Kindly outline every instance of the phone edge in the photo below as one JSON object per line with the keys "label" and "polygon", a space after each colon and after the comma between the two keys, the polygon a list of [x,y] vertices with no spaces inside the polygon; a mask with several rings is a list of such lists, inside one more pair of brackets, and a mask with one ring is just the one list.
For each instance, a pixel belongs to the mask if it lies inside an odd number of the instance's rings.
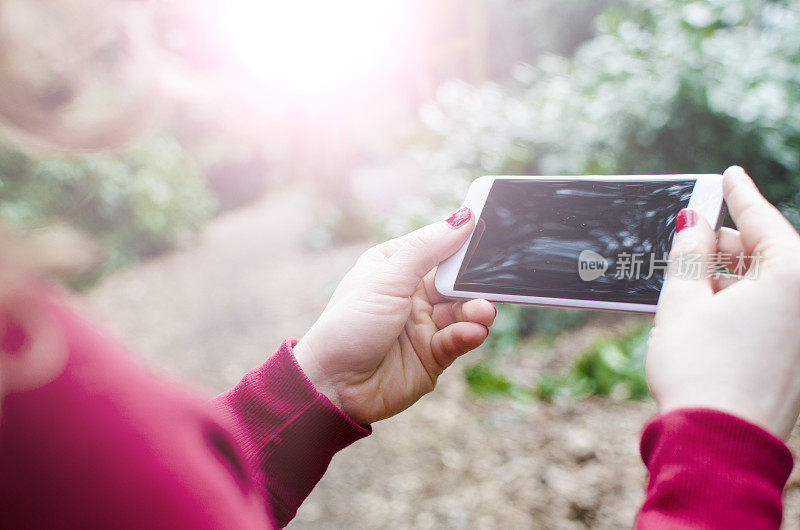
{"label": "phone edge", "polygon": [[[724,209],[724,202],[722,192],[722,174],[675,174],[673,175],[604,175],[560,176],[515,176],[511,175],[483,176],[472,181],[463,204],[469,206],[475,218],[479,219],[493,182],[499,179],[561,180],[594,180],[611,181],[631,179],[664,181],[694,179],[695,183],[687,208],[697,209],[714,229],[718,230],[721,225]],[[620,311],[652,314],[656,312],[657,304],[640,304],[636,303],[543,297],[534,297],[518,295],[505,295],[494,293],[483,293],[454,290],[454,283],[462,261],[475,230],[457,252],[440,264],[434,278],[434,287],[441,295],[449,298],[464,299],[480,298],[499,303],[513,303],[552,307]],[[487,189],[480,199],[480,208],[469,205],[476,202],[475,194],[485,185]],[[710,196],[701,198],[699,191]],[[476,186],[479,181],[489,183]],[[719,190],[717,195],[708,192]]]}

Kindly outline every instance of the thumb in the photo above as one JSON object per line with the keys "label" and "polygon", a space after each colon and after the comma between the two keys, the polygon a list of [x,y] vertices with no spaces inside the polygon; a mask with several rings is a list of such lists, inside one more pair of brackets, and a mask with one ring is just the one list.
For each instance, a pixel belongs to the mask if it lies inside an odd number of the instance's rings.
{"label": "thumb", "polygon": [[716,235],[706,220],[694,210],[682,209],[676,217],[676,232],[670,253],[665,282],[659,299],[657,313],[661,314],[686,311],[688,307],[713,295],[712,268],[714,264],[714,254],[716,250]]}
{"label": "thumb", "polygon": [[462,207],[445,220],[428,225],[391,242],[395,249],[389,258],[379,281],[383,290],[389,294],[406,297],[412,295],[426,274],[441,261],[455,253],[466,241],[474,228],[475,222],[471,210],[466,207]]}

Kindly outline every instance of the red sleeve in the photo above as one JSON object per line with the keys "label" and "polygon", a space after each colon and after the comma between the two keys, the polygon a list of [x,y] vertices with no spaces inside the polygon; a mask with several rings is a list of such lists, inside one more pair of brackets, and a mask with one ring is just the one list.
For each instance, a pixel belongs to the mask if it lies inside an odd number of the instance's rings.
{"label": "red sleeve", "polygon": [[793,457],[783,441],[763,429],[734,416],[718,411],[703,409],[681,409],[657,416],[645,427],[641,442],[641,456],[650,473],[645,502],[637,518],[636,529],[682,529],[687,528],[724,529],[778,529],[782,519],[782,492],[793,466]]}
{"label": "red sleeve", "polygon": [[[0,305],[0,351],[4,365],[37,373],[41,364],[30,361],[36,337],[27,333],[45,328],[54,347],[46,351],[47,359],[60,358],[60,364],[48,360],[49,378],[38,378],[36,387],[11,388],[22,381],[6,370],[5,394],[0,412],[0,528],[29,529],[76,528],[230,530],[267,528],[286,523],[320,477],[335,451],[370,432],[355,424],[316,391],[294,361],[289,340],[262,366],[247,374],[239,385],[209,404],[178,386],[154,376],[130,358],[122,347],[91,322],[60,303],[43,288],[27,294],[24,305],[18,303],[10,313]],[[21,325],[16,313],[36,316],[39,328]]]}
{"label": "red sleeve", "polygon": [[238,385],[214,399],[212,405],[232,417],[235,437],[244,451],[253,481],[261,488],[279,525],[284,526],[293,518],[298,508],[322,476],[335,453],[371,432],[370,428],[365,428],[355,423],[315,389],[298,365],[291,351],[297,339],[286,339],[278,350],[264,364],[248,373]]}
{"label": "red sleeve", "polygon": [[[31,347],[42,335],[29,335],[31,330],[51,336],[47,356],[60,358],[63,365],[33,387],[12,390],[8,383],[0,417],[0,528],[40,530],[58,528],[104,529],[239,530],[245,528],[272,528],[270,513],[246,473],[242,454],[222,416],[213,413],[201,398],[153,375],[131,359],[117,341],[72,310],[61,305],[43,289],[26,295],[26,305],[7,315],[0,306],[0,355],[33,374],[43,365],[32,360]],[[25,312],[36,317],[40,327],[22,326],[16,315]],[[11,377],[3,382],[19,384],[22,380]]]}

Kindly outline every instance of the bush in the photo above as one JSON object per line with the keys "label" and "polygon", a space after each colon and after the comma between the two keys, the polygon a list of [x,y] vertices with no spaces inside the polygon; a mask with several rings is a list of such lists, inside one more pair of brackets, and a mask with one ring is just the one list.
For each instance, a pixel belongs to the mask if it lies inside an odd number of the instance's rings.
{"label": "bush", "polygon": [[467,368],[465,374],[467,384],[471,391],[482,397],[505,396],[520,400],[537,399],[549,402],[564,398],[583,399],[592,396],[614,396],[619,399],[644,399],[650,395],[644,372],[647,342],[651,328],[649,324],[635,327],[620,336],[600,338],[582,355],[578,358],[567,374],[561,375],[548,372],[543,373],[536,382],[528,385],[512,381],[506,375],[495,370],[490,359],[486,359]]}
{"label": "bush", "polygon": [[491,332],[484,347],[486,354],[484,360],[468,367],[464,373],[468,387],[476,394],[483,397],[505,395],[520,399],[528,399],[536,394],[534,390],[512,382],[505,375],[495,371],[491,360],[496,357],[513,353],[522,339],[533,337],[548,342],[561,333],[585,323],[588,317],[588,311],[573,309],[521,306],[522,305],[500,304]]}
{"label": "bush", "polygon": [[470,180],[483,174],[597,174],[719,172],[733,162],[748,168],[770,200],[780,204],[798,204],[800,188],[800,50],[800,0],[727,0],[701,1],[677,0],[630,0],[625,8],[612,7],[597,19],[597,35],[579,48],[572,59],[549,54],[516,69],[515,81],[502,86],[492,82],[476,87],[455,81],[440,89],[437,100],[423,109],[421,118],[438,141],[422,152],[437,192],[452,204],[460,201]]}
{"label": "bush", "polygon": [[0,217],[14,225],[30,229],[58,221],[67,222],[93,236],[104,251],[103,263],[92,275],[82,279],[83,284],[109,270],[164,250],[193,237],[213,210],[213,201],[206,189],[202,173],[190,156],[173,140],[160,138],[122,153],[78,156],[47,156],[34,158],[5,145],[0,145]]}
{"label": "bush", "polygon": [[582,356],[578,359],[569,374],[563,377],[547,373],[541,376],[534,393],[540,399],[550,401],[562,396],[577,397],[586,397],[594,395],[607,396],[614,394],[621,398],[642,399],[650,395],[644,372],[644,362],[646,355],[646,347],[651,327],[647,325],[633,329],[619,338],[601,338]]}

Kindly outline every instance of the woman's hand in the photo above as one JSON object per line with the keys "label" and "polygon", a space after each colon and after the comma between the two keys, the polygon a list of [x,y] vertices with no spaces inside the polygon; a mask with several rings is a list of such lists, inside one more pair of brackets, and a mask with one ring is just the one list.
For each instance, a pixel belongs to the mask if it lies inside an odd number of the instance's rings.
{"label": "woman's hand", "polygon": [[496,314],[494,306],[486,300],[452,301],[444,298],[433,288],[434,265],[457,251],[471,233],[474,223],[470,210],[463,207],[445,221],[438,222],[401,237],[376,246],[364,253],[338,286],[323,314],[294,348],[295,358],[314,386],[353,420],[364,425],[389,417],[405,409],[434,388],[438,377],[455,359],[483,343]]}
{"label": "woman's hand", "polygon": [[[675,235],[667,278],[660,298],[653,331],[649,341],[646,372],[651,390],[662,412],[690,406],[722,410],[755,423],[784,438],[791,432],[800,411],[800,236],[778,210],[767,202],[741,167],[731,167],[724,174],[724,196],[738,230],[722,229],[718,239],[704,219],[688,210],[680,215],[686,226]],[[699,277],[681,274],[680,265],[688,255],[699,255],[706,265],[714,263],[717,252],[727,255],[759,256],[748,262],[751,277],[713,280],[706,273]]]}

